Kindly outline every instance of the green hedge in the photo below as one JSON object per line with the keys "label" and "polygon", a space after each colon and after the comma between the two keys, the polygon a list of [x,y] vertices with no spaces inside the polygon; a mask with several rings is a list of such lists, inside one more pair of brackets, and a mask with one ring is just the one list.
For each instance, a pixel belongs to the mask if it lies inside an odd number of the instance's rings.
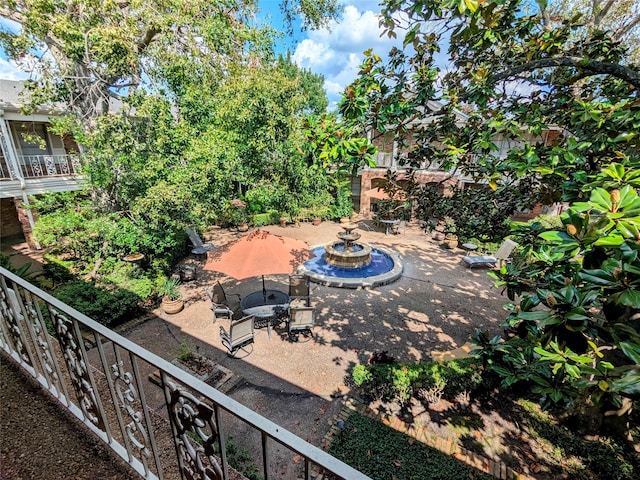
{"label": "green hedge", "polygon": [[75,280],[57,288],[52,292],[55,297],[96,321],[106,326],[115,326],[136,317],[139,313],[139,297],[133,293],[123,289],[113,288],[108,288],[80,280]]}
{"label": "green hedge", "polygon": [[255,214],[250,217],[250,221],[251,225],[256,226],[262,226],[275,224],[279,223],[280,214],[276,211],[270,211],[266,213]]}

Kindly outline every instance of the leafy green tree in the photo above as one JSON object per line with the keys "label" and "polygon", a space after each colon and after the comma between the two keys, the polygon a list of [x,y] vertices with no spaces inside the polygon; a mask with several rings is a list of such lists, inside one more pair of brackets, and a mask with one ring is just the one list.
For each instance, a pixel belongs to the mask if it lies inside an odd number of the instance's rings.
{"label": "leafy green tree", "polygon": [[[541,224],[515,225],[513,235],[523,248],[512,264],[503,266],[496,278],[514,300],[507,323],[524,337],[525,349],[479,334],[486,368],[498,374],[505,386],[516,382],[533,383],[544,404],[565,403],[600,414],[599,420],[626,419],[632,401],[640,396],[639,335],[640,293],[638,287],[638,184],[640,111],[637,107],[640,88],[640,74],[623,40],[603,22],[587,22],[572,16],[569,8],[549,9],[546,3],[511,0],[474,1],[384,1],[381,22],[391,37],[403,33],[403,47],[392,50],[387,62],[368,50],[358,78],[346,91],[340,106],[342,114],[380,132],[392,132],[398,144],[410,148],[405,164],[416,167],[423,161],[434,161],[444,167],[486,182],[495,192],[518,191],[518,208],[561,201],[570,204],[561,217],[565,230],[546,230]],[[448,45],[449,66],[443,72],[434,61],[442,45]],[[594,2],[593,14],[600,17],[617,2]],[[516,145],[505,154],[498,151],[497,138],[507,139]],[[637,11],[634,16],[628,27],[637,25]]]}
{"label": "leafy green tree", "polygon": [[307,103],[303,108],[305,114],[318,116],[325,113],[328,106],[328,99],[324,87],[324,76],[319,74],[315,74],[306,69],[301,69],[292,62],[289,50],[285,56],[278,55],[278,65],[285,75],[289,78],[294,78],[298,80],[299,85],[307,99]]}
{"label": "leafy green tree", "polygon": [[351,197],[350,182],[348,176],[354,173],[362,166],[376,166],[373,157],[376,151],[375,147],[363,136],[361,126],[348,122],[339,122],[334,114],[328,114],[317,117],[309,116],[305,121],[303,133],[305,141],[297,151],[305,163],[312,169],[327,175],[330,193],[333,197],[331,209],[331,216],[335,218],[352,216],[353,208]]}
{"label": "leafy green tree", "polygon": [[11,0],[0,5],[0,16],[19,24],[20,28],[16,31],[4,26],[0,39],[2,46],[11,58],[19,60],[26,55],[34,55],[38,73],[27,85],[32,94],[32,105],[37,106],[52,101],[61,102],[88,128],[94,125],[96,117],[106,112],[112,99],[121,99],[136,89],[158,90],[158,81],[168,77],[156,75],[185,68],[191,75],[222,77],[228,66],[241,60],[247,49],[259,50],[270,46],[268,33],[252,26],[251,18],[256,10],[254,2],[239,1],[141,2],[136,4],[87,0],[78,3],[58,2],[28,2],[21,0]]}

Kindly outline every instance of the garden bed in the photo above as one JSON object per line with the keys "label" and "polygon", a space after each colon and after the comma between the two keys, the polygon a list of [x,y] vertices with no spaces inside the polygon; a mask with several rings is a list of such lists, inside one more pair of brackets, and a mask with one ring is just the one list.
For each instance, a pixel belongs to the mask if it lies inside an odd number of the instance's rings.
{"label": "garden bed", "polygon": [[[565,479],[635,479],[640,469],[640,461],[631,444],[622,445],[607,438],[587,438],[573,433],[559,422],[560,412],[545,412],[532,400],[496,390],[482,393],[471,400],[462,397],[452,402],[440,399],[431,402],[423,398],[413,398],[405,405],[377,400],[366,402],[366,412],[380,423],[406,434],[406,438],[393,435],[381,440],[385,430],[379,430],[374,439],[363,443],[374,441],[392,451],[401,451],[413,438],[450,454],[449,460],[454,466],[461,459],[488,472],[504,472],[499,478],[510,478],[507,472],[515,472],[538,480]],[[354,446],[343,446],[342,432],[338,431],[330,450],[349,463],[349,458],[363,459],[350,450]],[[632,421],[635,426],[632,431],[636,449],[640,443],[640,431],[637,413]],[[415,477],[403,475],[400,468],[394,475],[397,480]],[[349,416],[346,426],[356,419],[356,430],[361,420]],[[368,468],[378,469],[378,461],[372,463]],[[478,478],[461,475],[446,478]],[[374,478],[390,478],[375,474]],[[445,478],[424,476],[419,478]]]}

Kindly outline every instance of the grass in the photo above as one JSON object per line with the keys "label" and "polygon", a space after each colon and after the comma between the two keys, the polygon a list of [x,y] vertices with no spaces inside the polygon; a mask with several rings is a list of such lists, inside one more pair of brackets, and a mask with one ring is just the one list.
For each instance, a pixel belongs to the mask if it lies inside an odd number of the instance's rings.
{"label": "grass", "polygon": [[454,458],[414,440],[414,439],[360,413],[353,412],[348,418],[343,429],[335,436],[329,448],[328,452],[375,480],[425,480],[436,479],[459,480],[480,479],[493,480],[494,478]]}

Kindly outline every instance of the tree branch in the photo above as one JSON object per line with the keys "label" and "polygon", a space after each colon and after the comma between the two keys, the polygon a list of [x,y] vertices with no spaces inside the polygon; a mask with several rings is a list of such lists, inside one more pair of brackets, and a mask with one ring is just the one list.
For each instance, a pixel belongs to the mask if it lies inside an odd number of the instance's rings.
{"label": "tree branch", "polygon": [[613,76],[627,82],[640,92],[640,72],[627,67],[623,65],[593,60],[581,57],[566,56],[538,60],[509,68],[507,70],[495,74],[490,77],[489,81],[494,83],[514,77],[521,73],[534,71],[543,68],[572,67],[584,72],[588,72],[592,75],[604,74]]}
{"label": "tree branch", "polygon": [[136,47],[139,54],[146,50],[157,34],[160,33],[160,30],[152,27],[146,31],[144,36],[137,42]]}
{"label": "tree branch", "polygon": [[20,12],[13,8],[8,8],[4,5],[0,7],[0,16],[18,23],[23,26],[28,19]]}

